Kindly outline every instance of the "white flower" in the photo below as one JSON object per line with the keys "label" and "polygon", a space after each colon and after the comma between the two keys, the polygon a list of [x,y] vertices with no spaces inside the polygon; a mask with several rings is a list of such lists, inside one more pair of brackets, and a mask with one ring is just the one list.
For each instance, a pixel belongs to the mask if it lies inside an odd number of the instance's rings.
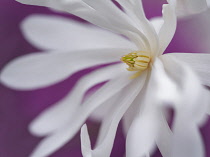
{"label": "white flower", "polygon": [[[204,122],[208,99],[208,92],[202,86],[197,77],[187,64],[191,66],[197,73],[204,85],[210,85],[209,54],[174,53],[163,55],[163,53],[173,37],[176,29],[175,1],[171,1],[163,6],[163,18],[156,18],[149,22],[145,17],[141,1],[135,0],[120,0],[116,1],[123,7],[125,13],[108,0],[18,0],[23,3],[53,7],[53,8],[69,12],[99,26],[121,35],[117,35],[87,24],[81,24],[56,17],[32,16],[23,23],[22,28],[27,39],[36,46],[47,51],[43,53],[34,53],[16,59],[7,65],[3,70],[0,78],[3,83],[13,88],[25,90],[45,87],[63,80],[75,72],[92,66],[116,62],[117,63],[99,69],[88,74],[78,81],[71,93],[55,105],[42,113],[30,126],[30,131],[36,135],[46,136],[31,156],[36,157],[46,157],[61,147],[75,135],[88,117],[97,109],[102,109],[102,123],[96,147],[92,151],[86,125],[83,126],[81,131],[82,151],[84,157],[109,157],[112,147],[117,127],[123,117],[124,131],[127,136],[126,157],[142,157],[149,154],[153,151],[156,144],[164,157],[203,157],[204,153],[201,136],[197,127]],[[165,113],[168,103],[173,108],[176,114],[172,131],[168,125]],[[109,81],[86,100],[82,101],[85,92],[94,85],[108,80]],[[125,63],[117,62],[121,59]]]}
{"label": "white flower", "polygon": [[177,11],[177,15],[181,17],[194,14],[200,13],[208,9],[210,5],[210,0],[176,0],[177,2],[177,8],[176,6]]}

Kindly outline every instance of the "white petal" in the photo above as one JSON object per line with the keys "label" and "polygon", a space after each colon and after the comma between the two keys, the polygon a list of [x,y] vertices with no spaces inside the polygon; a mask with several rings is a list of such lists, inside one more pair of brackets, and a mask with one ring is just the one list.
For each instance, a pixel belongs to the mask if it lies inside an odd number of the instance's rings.
{"label": "white petal", "polygon": [[[105,113],[107,114],[103,117],[99,132],[95,146],[99,146],[103,141],[107,134],[108,129],[109,131],[110,125],[113,119],[115,114],[116,114],[117,110],[119,110],[121,106],[122,102],[121,103],[122,96],[121,92],[117,94],[113,97],[107,102],[102,105],[106,106],[104,105],[109,105],[108,112]],[[99,111],[97,110],[93,112]],[[101,104],[100,108],[102,106]],[[91,149],[88,150],[91,151]],[[125,88],[127,88],[126,86]],[[82,142],[82,139],[81,140]]]}
{"label": "white petal", "polygon": [[100,29],[89,24],[81,23],[75,21],[60,17],[55,16],[37,15],[33,15],[28,17],[23,21],[22,26],[22,30],[24,34],[28,41],[29,41],[36,46],[42,49],[61,50],[71,50],[72,52],[76,50],[96,49],[101,48],[134,48],[135,50],[135,46],[130,42],[124,38],[112,33],[105,30]]}
{"label": "white petal", "polygon": [[122,120],[123,124],[123,129],[125,136],[126,136],[132,123],[138,112],[140,107],[140,102],[141,102],[143,97],[140,95],[138,96],[137,97],[129,108],[126,112],[123,117],[123,122]]}
{"label": "white petal", "polygon": [[149,45],[146,46],[150,48],[149,51],[154,52],[158,50],[158,45],[159,43],[157,34],[147,18],[146,18],[143,7],[142,2],[141,0],[128,1],[122,0],[117,0],[117,2],[121,5],[128,15],[138,26],[140,30],[144,33],[147,38],[149,42]]}
{"label": "white petal", "polygon": [[210,116],[210,102],[209,104],[210,100],[210,91],[208,91],[210,90],[206,91],[205,95],[206,93],[206,100],[203,100],[208,102],[208,106],[207,104],[208,107],[207,110],[207,114],[209,114]]}
{"label": "white petal", "polygon": [[161,128],[163,122],[161,109],[164,103],[174,102],[177,98],[177,92],[175,83],[168,77],[160,60],[157,58],[152,69],[151,75],[144,95],[143,96],[143,101],[139,102],[141,106],[140,110],[129,130],[127,138],[127,143],[126,147],[127,153],[127,157],[143,157],[153,151],[155,146],[155,141],[158,140]]}
{"label": "white petal", "polygon": [[206,89],[204,89],[199,80],[191,69],[184,63],[178,60],[171,55],[163,55],[161,58],[169,75],[174,78],[180,87],[180,101],[177,101],[174,106],[176,114],[174,122],[173,131],[174,136],[173,139],[172,153],[172,157],[184,157],[188,156],[197,157],[197,156],[202,157],[204,156],[203,144],[198,128],[204,121],[206,115],[207,105],[210,102],[206,98]]}
{"label": "white petal", "polygon": [[81,129],[81,135],[80,133],[81,140],[83,143],[81,145],[82,153],[83,157],[91,157],[91,151],[90,153],[91,145],[90,140],[87,129],[87,125],[85,124],[84,124]]}
{"label": "white petal", "polygon": [[196,72],[197,72],[198,76],[204,85],[210,86],[210,69],[209,71],[210,63],[210,54],[202,54],[198,53],[194,54],[190,53],[171,53],[166,55],[173,56],[186,63]]}
{"label": "white petal", "polygon": [[65,127],[61,128],[55,133],[49,136],[42,141],[38,146],[33,153],[31,157],[45,157],[57,150],[70,140],[77,132],[80,128],[81,126],[93,111],[102,104],[107,102],[112,97],[119,92],[127,85],[133,80],[129,80],[130,73],[126,73],[123,75],[121,75],[117,78],[112,80],[107,83],[102,87],[86,101],[85,102],[80,108],[79,107],[73,116],[72,115],[73,118]]}
{"label": "white petal", "polygon": [[65,126],[72,118],[72,116],[78,108],[82,102],[84,96],[88,89],[97,84],[111,79],[115,77],[119,74],[124,70],[124,65],[120,64],[116,64],[118,65],[113,65],[100,69],[97,70],[86,75],[78,81],[74,87],[66,97],[62,100],[57,103],[53,106],[48,109],[47,109],[36,118],[35,119],[30,125],[30,130],[34,135],[41,136],[47,135],[54,132],[60,128]]}
{"label": "white petal", "polygon": [[[133,21],[121,10],[111,1],[105,1],[101,0],[97,1],[93,0],[82,0],[91,7],[96,10],[96,14],[101,14],[104,18],[103,23],[106,19],[109,24],[105,25],[99,25],[102,27],[110,29],[112,31],[114,31],[124,35],[131,39],[133,42],[137,42],[135,40],[138,40],[137,46],[140,45],[143,49],[148,47],[147,45],[149,44],[147,39],[145,35],[138,29],[138,27],[134,21]],[[133,36],[133,34],[138,36],[138,38],[136,38],[133,40],[133,39],[134,38],[129,36]],[[109,12],[108,14],[106,13]],[[110,24],[111,22],[111,26]]]}
{"label": "white petal", "polygon": [[[166,103],[177,101],[179,96],[176,83],[169,77],[164,68],[164,66],[162,62],[157,58],[154,64],[150,80],[150,82],[148,86],[148,98],[150,94],[153,94],[155,98],[161,102],[168,102]],[[154,102],[155,104],[155,99]]]}
{"label": "white petal", "polygon": [[210,6],[210,0],[207,0],[207,4],[209,8]]}
{"label": "white petal", "polygon": [[117,106],[116,100],[122,99],[120,97],[116,95],[116,96],[111,99],[110,99],[109,103],[105,103],[101,105],[93,112],[91,114],[89,118],[91,120],[95,121],[100,122],[105,118],[106,118],[108,114],[112,111],[114,105]]}
{"label": "white petal", "polygon": [[[44,6],[51,7],[59,10],[68,12],[86,20],[96,25],[114,32],[120,34],[121,34],[127,37],[131,40],[138,46],[140,46],[144,51],[146,48],[147,43],[148,45],[148,41],[147,39],[142,32],[138,30],[138,28],[134,22],[128,18],[129,17],[112,2],[110,1],[91,1],[87,0],[69,1],[61,0],[59,1],[55,0],[50,0],[52,1],[47,0],[41,1],[39,0],[35,2],[32,0],[16,0],[20,2],[27,4]],[[109,14],[106,13],[109,12]]]}
{"label": "white petal", "polygon": [[178,16],[185,16],[193,14],[199,13],[207,9],[208,8],[207,3],[208,0],[177,0],[177,4],[176,11]]}
{"label": "white petal", "polygon": [[163,18],[164,22],[162,26],[158,35],[159,35],[160,45],[160,51],[158,55],[161,55],[165,50],[171,41],[175,33],[177,23],[176,19],[176,15],[174,7],[173,8],[172,4],[164,4],[163,7]]}
{"label": "white petal", "polygon": [[158,133],[159,120],[159,116],[158,114],[159,112],[154,111],[155,109],[141,114],[141,112],[134,120],[129,130],[126,141],[126,156],[129,157],[143,157],[148,154],[154,149],[155,145],[155,139]]}
{"label": "white petal", "polygon": [[35,53],[20,57],[16,59],[7,65],[3,70],[0,77],[2,83],[7,85],[12,88],[23,89],[34,89],[48,86],[63,80],[65,79],[77,71],[96,65],[102,64],[119,61],[122,55],[132,51],[128,51],[121,49],[103,49],[101,50],[94,50],[80,51],[74,52],[74,56],[70,53]]}
{"label": "white petal", "polygon": [[170,156],[171,150],[172,138],[173,134],[166,119],[168,117],[166,117],[162,115],[161,117],[160,115],[161,120],[160,118],[159,129],[159,135],[160,136],[156,137],[156,143],[158,147],[158,148],[161,153],[163,157],[168,157]]}
{"label": "white petal", "polygon": [[207,93],[206,95],[206,90],[201,84],[201,83],[195,73],[185,63],[178,60],[174,57],[171,55],[164,55],[160,58],[162,58],[164,64],[167,71],[171,77],[173,77],[179,86],[180,92],[180,100],[175,102],[174,106],[176,111],[180,114],[184,115],[190,119],[191,119],[191,122],[195,122],[193,123],[200,125],[198,124],[202,123],[205,118],[208,103],[208,99],[204,98],[209,95]]}
{"label": "white petal", "polygon": [[176,120],[173,132],[174,133],[173,142],[172,152],[171,157],[205,157],[204,146],[204,144],[202,140],[201,134],[198,128],[190,122],[192,120],[188,119],[183,119],[186,117],[182,117],[182,119]]}
{"label": "white petal", "polygon": [[[86,147],[85,143],[86,144],[83,140],[84,139],[88,138],[88,136],[87,131],[84,131],[85,128],[82,129],[82,133],[85,133],[80,136],[84,137],[82,138],[82,148],[84,149],[83,154],[84,157],[88,157],[89,154],[90,156],[91,157],[108,157],[110,156],[112,147],[114,142],[114,138],[116,133],[117,127],[122,117],[133,101],[139,93],[143,87],[146,77],[146,73],[144,73],[144,74],[132,82],[129,86],[124,89],[120,95],[121,99],[120,100],[116,102],[119,106],[114,109],[104,120],[103,128],[101,128],[102,133],[98,134],[103,137],[98,143],[98,144],[94,150],[91,150],[88,145]],[[87,149],[90,149],[88,153],[87,154]]]}
{"label": "white petal", "polygon": [[158,35],[160,31],[160,30],[163,25],[164,21],[162,17],[154,17],[150,19],[151,24],[152,24],[155,29],[155,30],[157,33]]}

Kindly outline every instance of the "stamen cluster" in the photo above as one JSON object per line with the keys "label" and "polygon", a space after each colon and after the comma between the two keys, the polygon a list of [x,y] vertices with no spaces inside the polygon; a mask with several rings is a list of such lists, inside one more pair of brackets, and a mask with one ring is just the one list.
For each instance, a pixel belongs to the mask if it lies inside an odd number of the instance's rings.
{"label": "stamen cluster", "polygon": [[127,69],[129,71],[143,71],[147,69],[150,62],[150,54],[148,52],[140,51],[135,51],[133,52],[132,52],[126,55],[121,58],[121,61],[125,63],[129,66]]}

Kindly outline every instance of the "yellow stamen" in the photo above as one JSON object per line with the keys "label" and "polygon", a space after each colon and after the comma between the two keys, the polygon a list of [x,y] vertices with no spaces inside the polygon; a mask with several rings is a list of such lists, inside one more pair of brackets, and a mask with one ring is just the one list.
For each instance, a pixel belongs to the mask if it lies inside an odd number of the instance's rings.
{"label": "yellow stamen", "polygon": [[127,69],[129,71],[139,71],[130,78],[135,78],[139,76],[142,72],[143,71],[147,69],[150,62],[150,53],[142,51],[135,51],[133,52],[132,52],[126,55],[121,58],[121,61],[125,63],[129,66]]}
{"label": "yellow stamen", "polygon": [[121,60],[122,61],[128,65],[129,67],[126,69],[129,71],[142,71],[146,69],[147,69],[148,66],[150,61],[150,54],[148,52],[140,51],[135,51],[133,52],[132,52],[122,57]]}

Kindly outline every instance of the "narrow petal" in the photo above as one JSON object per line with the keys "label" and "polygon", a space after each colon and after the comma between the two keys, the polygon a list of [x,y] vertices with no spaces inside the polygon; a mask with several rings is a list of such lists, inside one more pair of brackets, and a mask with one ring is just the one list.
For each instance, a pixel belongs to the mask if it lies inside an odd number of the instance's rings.
{"label": "narrow petal", "polygon": [[176,156],[183,157],[189,156],[195,157],[199,156],[200,157],[204,157],[204,147],[200,132],[199,131],[199,126],[205,121],[207,108],[208,108],[209,102],[206,96],[206,91],[201,84],[199,80],[191,69],[184,63],[178,60],[174,56],[170,55],[162,56],[163,62],[167,71],[168,71],[169,75],[173,77],[179,85],[181,89],[180,91],[181,97],[180,101],[176,102],[175,106],[174,106],[176,114],[173,127],[173,135],[172,142],[173,144],[171,148],[172,152],[171,157],[178,157]]}
{"label": "narrow petal", "polygon": [[129,157],[143,157],[151,152],[155,147],[155,139],[158,133],[159,119],[159,112],[155,112],[154,110],[150,110],[144,114],[144,113],[136,117],[133,122],[129,130],[126,141],[126,156]]}
{"label": "narrow petal", "polygon": [[[135,50],[135,45],[130,42],[124,38],[120,36],[115,34],[91,25],[70,20],[65,18],[53,16],[39,15],[33,15],[28,17],[23,21],[22,26],[22,30],[25,36],[31,43],[39,48],[43,49],[54,50],[70,50],[73,52],[79,50],[93,49],[104,48],[134,48]],[[50,24],[50,29],[49,27]]]}
{"label": "narrow petal", "polygon": [[171,53],[166,55],[173,56],[186,63],[196,72],[197,72],[198,76],[204,85],[210,86],[210,73],[209,69],[210,65],[210,54],[204,54],[196,53],[198,54],[190,53]]}
{"label": "narrow petal", "polygon": [[88,153],[87,154],[88,144],[86,147],[85,143],[86,144],[83,140],[84,139],[88,138],[89,134],[88,136],[87,131],[84,131],[85,128],[82,129],[82,133],[86,133],[80,136],[84,137],[82,138],[82,147],[85,151],[82,150],[83,154],[84,157],[88,157],[89,154],[90,156],[91,157],[99,157],[97,156],[104,157],[108,157],[110,156],[112,147],[114,142],[114,138],[116,133],[117,127],[122,117],[129,107],[130,105],[139,93],[141,90],[143,88],[146,77],[146,73],[145,72],[142,76],[132,82],[129,86],[124,89],[120,95],[121,99],[115,103],[119,103],[119,107],[117,107],[105,118],[103,123],[105,123],[106,124],[102,124],[103,128],[101,128],[102,133],[98,134],[102,137],[100,137],[101,141],[98,142],[98,144],[95,149],[92,150],[89,148],[90,149]]}
{"label": "narrow petal", "polygon": [[[178,97],[180,96],[178,92],[179,92],[176,84],[168,75],[165,70],[164,64],[163,64],[161,60],[157,58],[154,64],[148,87],[147,96],[148,94],[148,102],[149,100],[149,96],[150,94],[154,96],[154,98],[158,100],[159,100],[160,104],[163,102],[167,103],[177,101]],[[155,104],[155,99],[154,101]],[[156,104],[158,104],[157,102]]]}
{"label": "narrow petal", "polygon": [[121,75],[115,79],[112,80],[107,83],[102,87],[94,94],[83,104],[82,104],[80,108],[79,107],[73,116],[72,115],[73,118],[65,127],[61,128],[55,133],[47,137],[40,143],[31,156],[32,157],[37,157],[37,156],[41,157],[45,157],[57,150],[70,140],[77,132],[80,128],[81,126],[93,111],[98,107],[104,103],[107,103],[110,99],[112,97],[119,92],[133,80],[129,80],[130,73],[126,73],[123,75]]}
{"label": "narrow petal", "polygon": [[177,91],[175,83],[169,78],[164,69],[163,65],[159,59],[156,59],[151,74],[147,87],[143,96],[143,100],[139,102],[141,106],[139,112],[135,118],[128,132],[126,147],[127,153],[127,157],[143,157],[148,154],[152,153],[155,147],[155,141],[159,139],[160,131],[164,128],[159,127],[163,124],[162,110],[161,109],[164,105],[164,103],[171,103],[177,99]]}
{"label": "narrow petal", "polygon": [[177,5],[176,9],[177,15],[181,17],[194,14],[199,13],[207,9],[208,8],[207,1],[208,0],[177,0]]}
{"label": "narrow petal", "polygon": [[173,144],[171,157],[205,157],[204,146],[204,144],[202,140],[201,134],[197,126],[190,122],[191,120],[184,117],[180,118],[182,119],[176,119],[176,121],[174,125],[174,127],[173,134],[174,132],[173,140]]}
{"label": "narrow petal", "polygon": [[[111,124],[115,114],[116,114],[117,110],[119,110],[121,106],[121,102],[122,96],[121,92],[120,92],[117,94],[108,101],[110,102],[104,103],[104,106],[107,105],[109,106],[108,112],[106,112],[106,114],[101,121],[101,124],[97,140],[95,145],[98,146],[101,144],[106,136]],[[91,152],[91,149],[89,149],[89,152]],[[96,109],[95,113],[97,111]],[[126,86],[125,88],[127,88]],[[89,138],[89,135],[88,136]],[[81,140],[82,142],[82,139]]]}
{"label": "narrow petal", "polygon": [[35,89],[48,86],[63,80],[65,79],[75,72],[92,66],[114,62],[119,61],[122,55],[132,51],[129,50],[117,49],[104,49],[100,50],[76,51],[73,56],[71,53],[35,53],[23,56],[16,59],[9,63],[3,70],[0,77],[1,82],[12,88],[28,90],[26,89]]}
{"label": "narrow petal", "polygon": [[149,51],[154,52],[158,50],[159,41],[158,39],[157,32],[156,34],[155,30],[147,18],[146,18],[143,7],[142,2],[141,0],[128,1],[122,0],[117,0],[117,1],[123,8],[131,19],[137,24],[140,29],[145,35],[147,38],[149,42],[149,45],[146,46],[150,48]]}
{"label": "narrow petal", "polygon": [[64,127],[73,117],[72,116],[76,111],[82,102],[84,96],[88,89],[97,84],[114,78],[121,73],[124,69],[124,65],[122,64],[116,64],[118,65],[113,65],[100,69],[97,70],[88,74],[78,81],[74,87],[68,95],[62,100],[57,103],[53,106],[42,113],[30,124],[30,131],[35,135],[40,136],[44,136],[54,132],[60,128]]}
{"label": "narrow petal", "polygon": [[132,123],[134,119],[138,113],[142,99],[143,97],[139,95],[138,97],[137,95],[137,97],[129,108],[126,112],[123,117],[123,129],[125,136],[126,136]]}
{"label": "narrow petal", "polygon": [[165,50],[171,41],[175,33],[177,23],[176,19],[176,15],[174,6],[171,4],[166,4],[164,5],[163,6],[163,18],[164,22],[162,26],[158,35],[159,35],[160,45],[160,51],[158,55],[161,55]]}
{"label": "narrow petal", "polygon": [[162,59],[166,69],[169,74],[177,83],[179,87],[180,95],[180,100],[175,103],[173,107],[175,108],[176,112],[182,115],[183,115],[199,126],[203,122],[206,117],[206,113],[209,103],[207,98],[206,100],[206,96],[208,96],[207,90],[203,87],[199,79],[190,67],[186,64],[185,63],[178,60],[174,57],[171,55],[164,55],[161,57]]}
{"label": "narrow petal", "polygon": [[172,139],[173,134],[166,119],[168,117],[165,117],[162,113],[162,116],[160,116],[159,131],[159,135],[160,136],[156,137],[156,142],[157,146],[163,157],[170,157],[171,153],[171,149]]}
{"label": "narrow petal", "polygon": [[91,151],[90,153],[91,145],[90,140],[87,129],[87,125],[85,124],[84,124],[81,129],[81,133],[80,138],[81,136],[81,141],[83,141],[83,144],[82,142],[81,146],[83,157],[91,157]]}
{"label": "narrow petal", "polygon": [[155,30],[158,35],[163,25],[164,21],[162,17],[154,17],[150,19],[151,24],[152,24],[155,29]]}
{"label": "narrow petal", "polygon": [[[112,2],[110,1],[101,1],[103,0],[95,1],[83,0],[75,1],[71,1],[59,0],[61,1],[53,0],[47,0],[41,1],[39,0],[35,2],[32,0],[16,0],[19,2],[26,4],[44,6],[49,7],[63,11],[68,12],[98,26],[109,30],[116,33],[123,35],[127,37],[137,45],[135,46],[140,46],[144,51],[148,45],[148,41],[144,34],[140,31],[139,30],[134,21],[133,21],[121,10]],[[109,12],[109,14],[106,13]]]}

